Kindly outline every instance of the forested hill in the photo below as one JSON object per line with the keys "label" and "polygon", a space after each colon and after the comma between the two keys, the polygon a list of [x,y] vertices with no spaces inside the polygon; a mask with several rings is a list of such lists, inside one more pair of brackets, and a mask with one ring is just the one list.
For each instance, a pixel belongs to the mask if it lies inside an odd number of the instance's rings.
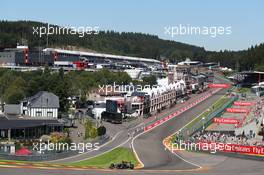
{"label": "forested hill", "polygon": [[[159,59],[160,57],[177,58],[183,58],[197,56],[200,54],[204,53],[204,49],[199,47],[189,45],[177,42],[163,40],[158,38],[157,36],[145,34],[137,33],[128,33],[124,32],[120,33],[112,31],[102,31],[95,35],[86,35],[83,37],[79,37],[79,35],[49,35],[48,41],[49,47],[53,47],[74,46],[86,48],[100,52],[117,54]],[[27,21],[16,21],[18,22],[0,21],[0,47],[11,46],[16,46],[17,42],[22,42],[27,43],[30,47],[39,46],[46,46],[46,35],[42,36],[41,38],[35,34],[33,36],[33,27],[39,26],[47,26],[47,24],[37,22]]]}
{"label": "forested hill", "polygon": [[[49,35],[48,39],[49,47],[64,47],[73,46],[79,48],[93,50],[99,52],[142,57],[160,59],[166,58],[171,62],[175,62],[183,60],[188,57],[194,60],[199,60],[208,62],[213,61],[217,62],[220,61],[221,65],[244,70],[257,69],[261,70],[264,69],[264,46],[263,44],[250,48],[247,50],[237,52],[229,51],[214,52],[206,51],[204,48],[173,41],[165,40],[158,38],[158,36],[140,33],[124,32],[121,33],[112,31],[100,31],[99,34],[86,35],[83,37],[79,37],[79,35]],[[31,49],[39,46],[46,47],[46,36],[39,37],[39,36],[33,33],[33,27],[47,26],[47,24],[33,21],[0,21],[0,48],[11,47],[15,47],[17,43],[28,44]]]}

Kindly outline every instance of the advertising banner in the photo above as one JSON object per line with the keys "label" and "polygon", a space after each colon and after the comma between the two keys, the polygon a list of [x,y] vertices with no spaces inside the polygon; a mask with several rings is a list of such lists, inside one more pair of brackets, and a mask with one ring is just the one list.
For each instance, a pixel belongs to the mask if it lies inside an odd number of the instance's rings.
{"label": "advertising banner", "polygon": [[234,104],[236,106],[251,106],[254,104],[251,102],[239,101],[235,101]]}
{"label": "advertising banner", "polygon": [[239,120],[238,119],[228,118],[214,118],[213,121],[215,123],[230,124],[238,124],[239,122]]}
{"label": "advertising banner", "polygon": [[211,88],[228,88],[232,85],[228,84],[208,84],[208,87]]}
{"label": "advertising banner", "polygon": [[232,113],[247,113],[250,111],[248,109],[242,108],[227,108],[226,111]]}
{"label": "advertising banner", "polygon": [[264,156],[264,147],[258,146],[250,146],[234,144],[229,144],[213,142],[199,142],[198,145],[199,145],[199,149],[203,151],[209,151],[213,153],[218,152],[229,152],[243,154],[248,154],[260,156]]}

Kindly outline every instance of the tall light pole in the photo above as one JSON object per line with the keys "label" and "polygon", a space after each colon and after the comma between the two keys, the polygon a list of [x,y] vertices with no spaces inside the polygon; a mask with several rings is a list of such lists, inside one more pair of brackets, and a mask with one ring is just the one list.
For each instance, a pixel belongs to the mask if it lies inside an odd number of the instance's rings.
{"label": "tall light pole", "polygon": [[204,127],[205,121],[205,117],[202,117],[203,129],[202,130],[204,133],[205,125]]}

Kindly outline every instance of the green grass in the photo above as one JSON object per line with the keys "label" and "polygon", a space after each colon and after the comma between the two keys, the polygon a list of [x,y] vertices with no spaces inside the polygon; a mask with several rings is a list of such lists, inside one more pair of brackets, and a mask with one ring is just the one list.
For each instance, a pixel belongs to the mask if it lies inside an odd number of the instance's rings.
{"label": "green grass", "polygon": [[243,93],[247,93],[250,92],[251,89],[250,88],[246,88],[242,87],[244,88],[239,88],[234,91],[236,92]]}
{"label": "green grass", "polygon": [[[86,160],[78,162],[72,163],[67,164],[67,165],[78,166],[83,166],[92,167],[90,166],[101,168],[107,168],[109,167],[111,163],[120,163],[123,161],[129,161],[135,165],[136,166],[138,162],[132,150],[128,148],[120,147],[108,152],[103,154],[97,157],[96,157]],[[28,163],[32,163],[34,162],[22,161],[12,160],[8,160],[0,159],[0,162],[9,162]],[[42,162],[38,162],[36,163],[40,163]]]}
{"label": "green grass", "polygon": [[205,117],[205,118],[211,113],[214,111],[218,110],[223,104],[227,103],[229,99],[228,98],[224,96],[224,97],[221,98],[209,108],[211,110],[205,110],[202,114],[198,115],[200,116],[198,117],[186,126],[186,129],[190,130],[193,126],[193,125],[202,120],[203,117]]}
{"label": "green grass", "polygon": [[224,75],[216,73],[215,76],[226,81],[230,82],[231,84],[232,81],[226,77],[230,76],[228,75],[234,74],[232,73]]}
{"label": "green grass", "polygon": [[130,161],[135,165],[137,164],[137,160],[132,150],[127,148],[121,147],[119,147],[107,153],[101,155],[97,157],[82,161],[74,163],[70,163],[70,165],[79,166],[94,166],[100,168],[107,168],[109,167],[111,163],[119,163],[123,161]]}
{"label": "green grass", "polygon": [[[226,95],[224,95],[213,104],[208,109],[204,111],[181,130],[184,132],[182,133],[185,138],[185,134],[187,134],[186,130],[187,131],[191,131],[193,129],[194,125],[202,121],[203,116],[206,120],[207,121],[208,116],[215,111],[217,111],[219,109],[226,103],[230,100]],[[176,135],[174,135],[170,141],[173,142],[175,141],[176,137]],[[208,110],[209,109],[211,110]]]}

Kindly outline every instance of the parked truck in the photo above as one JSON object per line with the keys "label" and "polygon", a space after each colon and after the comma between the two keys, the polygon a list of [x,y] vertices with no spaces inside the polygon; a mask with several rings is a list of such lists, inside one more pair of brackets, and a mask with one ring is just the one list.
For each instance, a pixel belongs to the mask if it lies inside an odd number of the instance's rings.
{"label": "parked truck", "polygon": [[113,123],[121,124],[122,122],[122,114],[120,113],[112,113],[105,111],[103,113],[102,111],[101,118],[104,122],[105,121]]}

